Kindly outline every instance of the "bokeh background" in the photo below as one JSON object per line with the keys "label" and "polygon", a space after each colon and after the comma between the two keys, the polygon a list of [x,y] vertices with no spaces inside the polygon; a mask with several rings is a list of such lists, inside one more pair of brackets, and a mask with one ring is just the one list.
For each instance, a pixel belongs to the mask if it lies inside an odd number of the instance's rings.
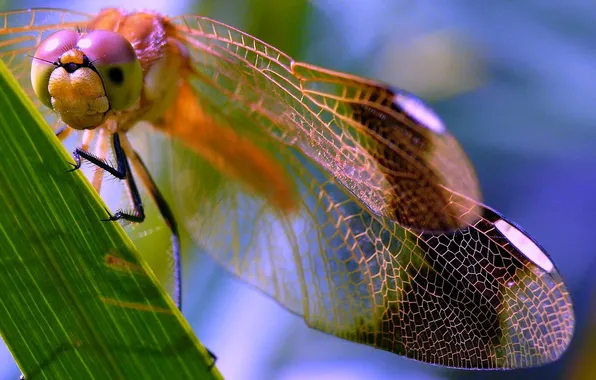
{"label": "bokeh background", "polygon": [[[526,228],[550,253],[572,292],[577,320],[575,338],[570,348],[559,362],[537,369],[501,372],[474,372],[443,369],[416,362],[309,330],[301,319],[287,312],[272,300],[233,278],[203,255],[185,251],[185,314],[201,341],[219,356],[217,367],[229,380],[276,379],[286,380],[303,379],[541,379],[596,378],[596,186],[596,3],[587,1],[558,2],[535,0],[526,2],[398,0],[284,0],[210,0],[204,1],[126,0],[127,9],[150,8],[172,15],[187,13],[202,14],[233,25],[285,51],[298,60],[377,79],[412,91],[430,103],[458,138],[476,166],[487,203]],[[130,233],[151,263],[160,261],[140,247],[161,234],[142,232],[164,229],[155,217]],[[20,373],[7,349],[0,345],[0,379],[16,379]],[[0,1],[0,10],[34,7],[65,7],[63,1]],[[109,3],[95,0],[69,3],[68,8],[92,13]]]}

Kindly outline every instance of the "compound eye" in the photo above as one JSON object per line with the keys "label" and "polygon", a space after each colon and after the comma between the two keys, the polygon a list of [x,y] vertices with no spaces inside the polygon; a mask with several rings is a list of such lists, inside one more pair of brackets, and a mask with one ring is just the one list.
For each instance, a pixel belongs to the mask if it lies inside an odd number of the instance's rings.
{"label": "compound eye", "polygon": [[119,111],[126,109],[135,103],[140,96],[143,84],[143,75],[141,66],[134,49],[128,40],[121,35],[115,32],[100,30],[95,30],[80,38],[76,46],[88,57],[90,63],[96,68],[100,75],[112,110]]}
{"label": "compound eye", "polygon": [[46,107],[52,108],[50,95],[48,87],[51,74],[57,67],[56,63],[64,53],[74,48],[80,38],[80,34],[73,30],[63,30],[54,33],[41,42],[34,55],[31,68],[31,81],[35,94]]}

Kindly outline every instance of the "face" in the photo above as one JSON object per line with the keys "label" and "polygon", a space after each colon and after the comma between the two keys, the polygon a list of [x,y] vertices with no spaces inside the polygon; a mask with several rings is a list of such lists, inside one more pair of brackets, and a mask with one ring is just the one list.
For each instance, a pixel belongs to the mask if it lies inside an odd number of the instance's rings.
{"label": "face", "polygon": [[125,110],[134,105],[140,96],[143,82],[143,75],[141,66],[134,49],[129,42],[119,34],[111,31],[97,30],[84,34],[71,30],[64,30],[55,33],[41,43],[35,53],[31,71],[31,82],[36,95],[44,105],[53,109],[68,126],[75,129],[92,129],[104,123],[111,113]]}

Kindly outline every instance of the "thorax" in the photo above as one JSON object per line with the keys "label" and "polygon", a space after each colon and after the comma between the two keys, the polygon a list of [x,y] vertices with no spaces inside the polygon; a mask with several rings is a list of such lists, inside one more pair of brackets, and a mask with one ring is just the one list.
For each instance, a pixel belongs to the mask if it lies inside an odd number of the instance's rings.
{"label": "thorax", "polygon": [[102,10],[87,26],[89,30],[98,29],[110,30],[119,33],[129,41],[134,49],[141,64],[143,72],[143,89],[139,101],[133,106],[126,110],[115,114],[110,118],[116,121],[118,130],[127,131],[140,121],[153,122],[161,117],[171,105],[178,92],[180,75],[182,66],[187,64],[188,59],[185,47],[176,37],[175,27],[169,22],[168,18],[156,12],[146,11],[127,13],[122,10],[111,8]]}

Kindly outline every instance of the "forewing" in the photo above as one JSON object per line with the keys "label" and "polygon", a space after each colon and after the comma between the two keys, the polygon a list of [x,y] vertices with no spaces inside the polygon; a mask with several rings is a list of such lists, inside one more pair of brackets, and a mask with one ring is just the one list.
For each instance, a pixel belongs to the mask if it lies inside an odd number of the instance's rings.
{"label": "forewing", "polygon": [[[432,111],[412,95],[352,76],[337,73],[296,62],[281,52],[239,31],[208,19],[187,17],[175,20],[180,22],[180,36],[191,48],[191,52],[205,79],[217,87],[226,89],[226,96],[245,104],[256,117],[263,117],[261,125],[268,134],[287,144],[294,146],[329,172],[343,185],[376,213],[397,220],[402,225],[423,230],[444,230],[464,226],[466,221],[451,219],[443,210],[449,208],[447,196],[437,184],[443,184],[478,201],[481,197],[475,173],[461,147]],[[414,112],[404,112],[405,107]],[[431,118],[435,123],[426,123]]]}
{"label": "forewing", "polygon": [[408,94],[370,82],[298,63],[271,47],[239,31],[205,18],[185,17],[178,20],[178,37],[185,41],[195,62],[192,83],[203,109],[212,113],[221,125],[263,142],[287,171],[300,195],[298,211],[292,214],[277,211],[268,200],[246,191],[242,184],[215,170],[210,162],[164,142],[163,148],[170,151],[179,211],[186,226],[205,250],[230,271],[266,292],[294,312],[303,315],[310,326],[335,335],[431,363],[464,368],[508,368],[533,366],[556,360],[567,347],[573,331],[574,319],[570,298],[562,280],[546,254],[524,231],[480,203],[476,177],[459,145],[426,108],[412,108]]}

